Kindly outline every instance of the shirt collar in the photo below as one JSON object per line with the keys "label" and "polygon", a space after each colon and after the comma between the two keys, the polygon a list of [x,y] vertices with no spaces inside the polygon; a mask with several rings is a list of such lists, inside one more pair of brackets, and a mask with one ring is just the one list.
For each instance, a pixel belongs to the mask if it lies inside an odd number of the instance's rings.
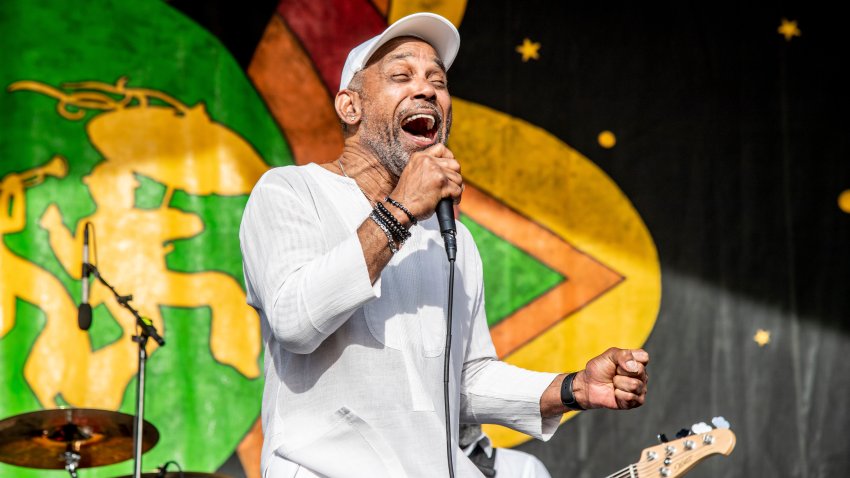
{"label": "shirt collar", "polygon": [[493,448],[490,439],[482,431],[477,438],[469,445],[463,449],[464,454],[468,456],[472,453],[476,445],[479,445],[485,453],[488,458],[491,458],[493,454]]}

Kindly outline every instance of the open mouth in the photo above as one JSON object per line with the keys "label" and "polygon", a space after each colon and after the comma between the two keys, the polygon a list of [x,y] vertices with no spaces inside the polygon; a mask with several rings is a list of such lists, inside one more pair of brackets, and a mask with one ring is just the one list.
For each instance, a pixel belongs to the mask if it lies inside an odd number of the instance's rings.
{"label": "open mouth", "polygon": [[416,113],[402,120],[401,125],[403,131],[413,138],[415,143],[422,145],[432,144],[436,137],[439,126],[439,119],[435,114],[429,113]]}

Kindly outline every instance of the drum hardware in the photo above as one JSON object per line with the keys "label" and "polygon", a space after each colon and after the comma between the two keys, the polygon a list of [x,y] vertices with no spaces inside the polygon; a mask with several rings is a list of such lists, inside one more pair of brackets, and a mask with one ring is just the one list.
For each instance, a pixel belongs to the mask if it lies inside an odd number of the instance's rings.
{"label": "drum hardware", "polygon": [[[72,478],[77,478],[77,469],[109,465],[127,460],[133,456],[132,448],[134,416],[114,411],[94,409],[68,409],[39,410],[0,420],[0,461],[13,465],[41,469],[65,469]],[[145,453],[159,441],[159,431],[150,423],[145,421],[142,427],[141,444]]]}
{"label": "drum hardware", "polygon": [[133,299],[133,295],[122,295],[117,292],[114,287],[105,280],[94,264],[83,263],[83,274],[91,274],[102,284],[110,290],[119,304],[131,313],[135,317],[137,326],[139,331],[138,335],[132,337],[132,340],[138,344],[138,367],[136,387],[135,414],[133,437],[134,437],[133,449],[134,471],[133,478],[139,478],[141,474],[142,462],[142,423],[144,419],[145,391],[146,363],[148,358],[146,349],[147,341],[152,338],[160,346],[164,346],[165,342],[149,319],[143,317],[129,302]]}

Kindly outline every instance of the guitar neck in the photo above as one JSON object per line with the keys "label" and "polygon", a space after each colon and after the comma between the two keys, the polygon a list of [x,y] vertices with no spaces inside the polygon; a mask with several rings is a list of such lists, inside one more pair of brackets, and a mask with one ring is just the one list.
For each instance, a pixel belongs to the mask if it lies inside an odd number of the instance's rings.
{"label": "guitar neck", "polygon": [[735,443],[735,435],[730,429],[715,429],[708,432],[693,435],[645,449],[642,453],[641,460],[626,467],[605,478],[676,478],[685,474],[701,461],[715,454],[729,455],[733,450]]}

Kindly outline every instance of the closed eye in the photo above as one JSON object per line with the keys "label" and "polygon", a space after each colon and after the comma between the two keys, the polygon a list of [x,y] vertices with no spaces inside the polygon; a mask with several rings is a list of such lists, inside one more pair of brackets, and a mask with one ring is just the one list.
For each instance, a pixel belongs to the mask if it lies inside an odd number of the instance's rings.
{"label": "closed eye", "polygon": [[436,87],[439,88],[445,88],[446,86],[446,78],[441,74],[430,75],[429,81]]}

